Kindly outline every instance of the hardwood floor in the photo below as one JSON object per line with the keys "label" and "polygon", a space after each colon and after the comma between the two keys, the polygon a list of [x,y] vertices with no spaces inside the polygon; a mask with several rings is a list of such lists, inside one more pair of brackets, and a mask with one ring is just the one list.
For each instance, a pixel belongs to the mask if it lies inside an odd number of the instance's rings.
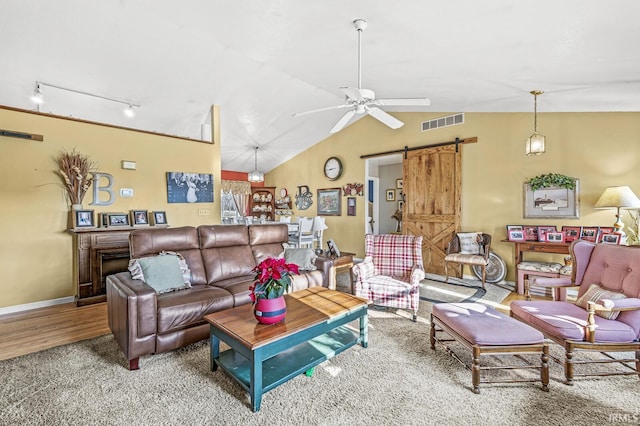
{"label": "hardwood floor", "polygon": [[[106,303],[102,303],[80,307],[76,307],[74,303],[69,303],[25,312],[0,316],[0,361],[23,355],[40,351],[54,347],[104,335],[109,333]],[[522,295],[511,293],[501,304],[508,306],[511,301],[523,299]]]}
{"label": "hardwood floor", "polygon": [[3,360],[94,337],[110,333],[108,326],[107,311],[106,303],[77,307],[72,303],[17,313],[0,316],[0,360]]}

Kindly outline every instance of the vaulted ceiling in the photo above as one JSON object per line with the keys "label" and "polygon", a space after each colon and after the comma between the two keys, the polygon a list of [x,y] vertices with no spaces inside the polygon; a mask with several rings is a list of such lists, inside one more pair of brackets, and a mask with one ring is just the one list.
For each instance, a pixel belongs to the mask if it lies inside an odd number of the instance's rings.
{"label": "vaulted ceiling", "polygon": [[[356,18],[367,19],[369,26],[362,36],[362,86],[374,90],[379,97],[429,97],[432,106],[395,108],[404,111],[451,112],[524,112],[533,110],[532,89],[546,91],[538,100],[538,112],[587,111],[640,111],[640,50],[634,44],[640,40],[640,2],[633,0],[607,2],[600,0],[450,0],[437,2],[424,0],[309,0],[195,0],[180,2],[173,0],[3,0],[1,5],[0,50],[3,59],[0,69],[0,105],[29,109],[37,108],[29,99],[38,81],[138,104],[133,120],[124,116],[120,104],[43,85],[44,102],[38,109],[43,112],[199,139],[211,105],[220,105],[222,169],[248,172],[253,169],[253,147],[259,145],[259,168],[266,172],[330,135],[328,131],[345,111],[333,110],[293,118],[292,113],[344,103],[341,86],[357,87],[357,34],[351,22]],[[368,117],[373,125],[385,126]]]}

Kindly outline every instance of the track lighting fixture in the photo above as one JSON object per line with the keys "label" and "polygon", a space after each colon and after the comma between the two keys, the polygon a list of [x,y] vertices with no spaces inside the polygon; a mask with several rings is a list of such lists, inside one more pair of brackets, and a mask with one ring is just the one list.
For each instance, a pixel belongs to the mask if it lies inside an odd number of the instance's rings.
{"label": "track lighting fixture", "polygon": [[132,102],[115,98],[95,94],[83,91],[68,88],[43,82],[36,81],[36,87],[33,95],[30,99],[35,103],[40,104],[44,102],[44,97],[41,91],[41,86],[45,86],[57,89],[71,92],[93,97],[113,102],[124,104],[127,106],[123,111],[127,117],[132,118],[135,116],[134,106],[140,108],[141,106]]}

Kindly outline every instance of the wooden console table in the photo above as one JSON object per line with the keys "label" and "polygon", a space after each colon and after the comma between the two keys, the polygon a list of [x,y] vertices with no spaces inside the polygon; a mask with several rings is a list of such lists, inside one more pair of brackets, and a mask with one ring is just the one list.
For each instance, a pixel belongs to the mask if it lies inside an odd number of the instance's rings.
{"label": "wooden console table", "polygon": [[514,244],[514,268],[523,260],[523,252],[536,252],[541,253],[564,254],[569,254],[569,247],[571,243],[537,242],[539,241],[517,241],[501,240],[504,242]]}
{"label": "wooden console table", "polygon": [[[351,290],[353,295],[353,279],[351,273],[351,268],[354,266],[353,257],[356,253],[345,252],[341,252],[341,256],[338,257],[322,255],[322,257],[330,258],[333,262],[333,265],[335,269],[336,275],[339,273],[349,273],[349,279]],[[337,284],[335,277],[334,279],[334,283]],[[335,287],[330,289],[334,290],[337,289]]]}

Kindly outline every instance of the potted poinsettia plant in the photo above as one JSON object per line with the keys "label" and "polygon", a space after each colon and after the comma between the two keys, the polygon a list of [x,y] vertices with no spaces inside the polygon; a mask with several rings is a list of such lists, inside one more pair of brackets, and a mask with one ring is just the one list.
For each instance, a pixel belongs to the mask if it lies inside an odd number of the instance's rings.
{"label": "potted poinsettia plant", "polygon": [[256,273],[254,285],[249,288],[251,292],[250,296],[254,304],[254,314],[259,322],[267,324],[273,324],[282,321],[286,314],[286,305],[284,299],[284,293],[288,290],[291,285],[291,274],[299,274],[298,265],[291,263],[286,263],[285,258],[276,258],[268,257],[257,265],[252,271]]}

